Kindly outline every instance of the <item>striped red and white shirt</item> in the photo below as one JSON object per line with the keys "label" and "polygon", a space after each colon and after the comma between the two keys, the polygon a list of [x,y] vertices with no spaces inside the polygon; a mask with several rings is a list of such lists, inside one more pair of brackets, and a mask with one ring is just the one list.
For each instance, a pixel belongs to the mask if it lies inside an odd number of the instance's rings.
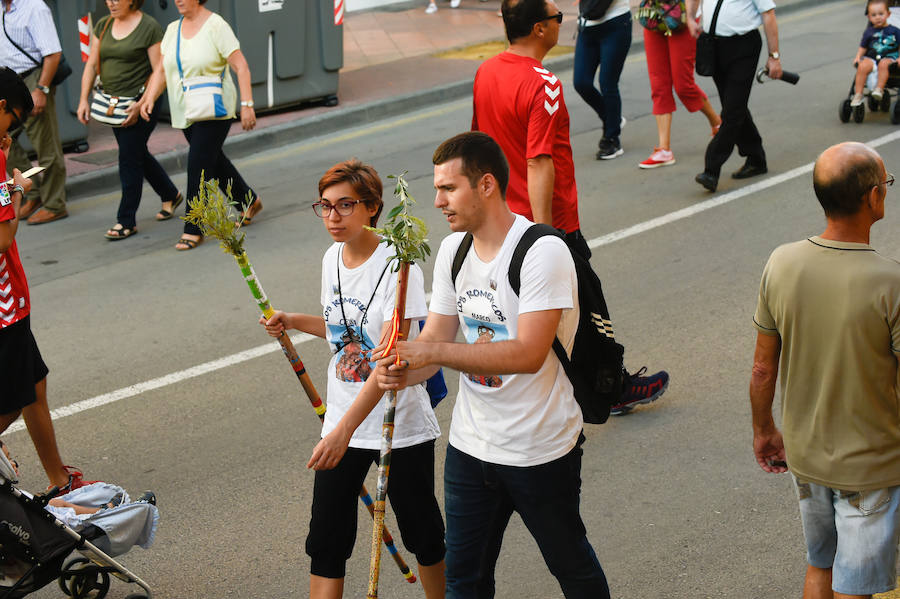
{"label": "striped red and white shirt", "polygon": [[[5,252],[0,253],[0,329],[5,328],[25,318],[30,312],[30,298],[26,276],[20,260],[16,240]],[[15,218],[14,207],[10,197],[10,190],[6,183],[6,156],[0,151],[0,171],[3,175],[0,185],[0,222],[6,222]]]}

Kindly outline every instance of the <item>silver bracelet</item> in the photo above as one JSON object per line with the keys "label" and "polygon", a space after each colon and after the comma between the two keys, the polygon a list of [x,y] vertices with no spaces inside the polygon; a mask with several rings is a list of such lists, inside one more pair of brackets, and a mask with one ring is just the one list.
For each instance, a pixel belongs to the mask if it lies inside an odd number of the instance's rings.
{"label": "silver bracelet", "polygon": [[14,184],[10,193],[10,194],[15,193],[17,192],[21,194],[21,195],[24,200],[25,195],[25,191],[23,186],[18,184]]}

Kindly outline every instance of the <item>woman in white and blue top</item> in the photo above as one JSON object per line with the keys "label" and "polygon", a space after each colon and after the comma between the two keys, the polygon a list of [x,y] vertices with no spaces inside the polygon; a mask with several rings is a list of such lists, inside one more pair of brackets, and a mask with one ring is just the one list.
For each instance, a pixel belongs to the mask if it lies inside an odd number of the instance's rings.
{"label": "woman in white and blue top", "polygon": [[[324,311],[319,315],[277,312],[268,321],[261,319],[270,335],[278,337],[285,329],[295,329],[326,339],[333,354],[327,370],[327,409],[320,442],[316,446],[306,467],[316,470],[310,529],[305,552],[311,557],[310,598],[341,597],[346,561],[351,554],[357,533],[357,497],[369,468],[379,460],[385,399],[371,374],[375,366],[370,354],[388,331],[395,303],[397,277],[390,267],[393,253],[367,226],[375,226],[383,207],[381,179],[373,168],[354,159],[334,165],[319,181],[319,200],[312,205],[335,243],[325,252],[322,265],[321,303]],[[444,597],[444,524],[434,493],[434,441],[441,433],[426,390],[420,383],[398,393],[388,495],[405,547],[416,556],[421,581],[427,598]],[[423,272],[415,264],[410,268],[405,317],[414,323],[427,315]],[[409,329],[413,339],[419,326]]]}

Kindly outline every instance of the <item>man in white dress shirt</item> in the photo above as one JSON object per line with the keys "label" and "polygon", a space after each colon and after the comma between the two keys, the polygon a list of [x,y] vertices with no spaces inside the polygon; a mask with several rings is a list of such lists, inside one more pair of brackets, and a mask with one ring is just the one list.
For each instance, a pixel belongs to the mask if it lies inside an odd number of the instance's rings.
{"label": "man in white dress shirt", "polygon": [[[704,171],[696,176],[695,180],[709,191],[716,191],[721,169],[736,145],[740,155],[746,157],[745,164],[731,175],[736,179],[743,179],[767,173],[767,165],[761,137],[750,114],[748,104],[762,44],[759,26],[763,24],[768,50],[767,68],[771,78],[778,79],[782,75],[774,0],[722,0],[715,28],[715,68],[713,77],[722,105],[722,124],[706,149]],[[688,15],[696,14],[699,4],[702,8],[702,31],[711,32],[713,18],[719,0],[686,0]],[[693,37],[700,36],[701,25],[692,19],[688,19],[688,26]]]}
{"label": "man in white dress shirt", "polygon": [[[65,189],[66,172],[56,113],[55,99],[56,87],[52,84],[62,57],[61,46],[51,12],[43,0],[2,0],[2,33],[0,37],[0,65],[9,67],[22,78],[31,90],[34,108],[22,127],[36,150],[39,165],[46,168],[42,176],[34,180],[35,184],[20,207],[18,219],[28,219],[28,224],[42,224],[67,217]],[[9,167],[27,171],[32,163],[18,141],[18,132],[11,132],[14,137],[9,156]]]}

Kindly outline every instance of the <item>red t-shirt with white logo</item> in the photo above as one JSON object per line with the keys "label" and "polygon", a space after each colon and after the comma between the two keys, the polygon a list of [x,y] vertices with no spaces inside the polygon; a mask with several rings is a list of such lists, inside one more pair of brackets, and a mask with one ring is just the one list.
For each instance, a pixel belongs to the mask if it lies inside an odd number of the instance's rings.
{"label": "red t-shirt with white logo", "polygon": [[[30,311],[30,303],[29,292],[26,277],[18,254],[17,243],[14,239],[12,245],[4,252],[0,254],[0,329],[5,328],[26,317]],[[3,176],[0,182],[0,222],[6,222],[15,218],[14,206],[10,196],[10,186],[7,185],[6,156],[0,151],[0,172]]]}
{"label": "red t-shirt with white logo", "polygon": [[545,155],[552,156],[555,170],[552,210],[553,226],[569,232],[579,229],[577,193],[569,134],[569,116],[563,97],[562,85],[558,78],[534,59],[513,54],[507,51],[487,60],[479,68],[474,79],[472,129],[487,133],[500,145],[510,165],[510,179],[506,197],[510,210],[533,220],[527,185],[527,159]]}

